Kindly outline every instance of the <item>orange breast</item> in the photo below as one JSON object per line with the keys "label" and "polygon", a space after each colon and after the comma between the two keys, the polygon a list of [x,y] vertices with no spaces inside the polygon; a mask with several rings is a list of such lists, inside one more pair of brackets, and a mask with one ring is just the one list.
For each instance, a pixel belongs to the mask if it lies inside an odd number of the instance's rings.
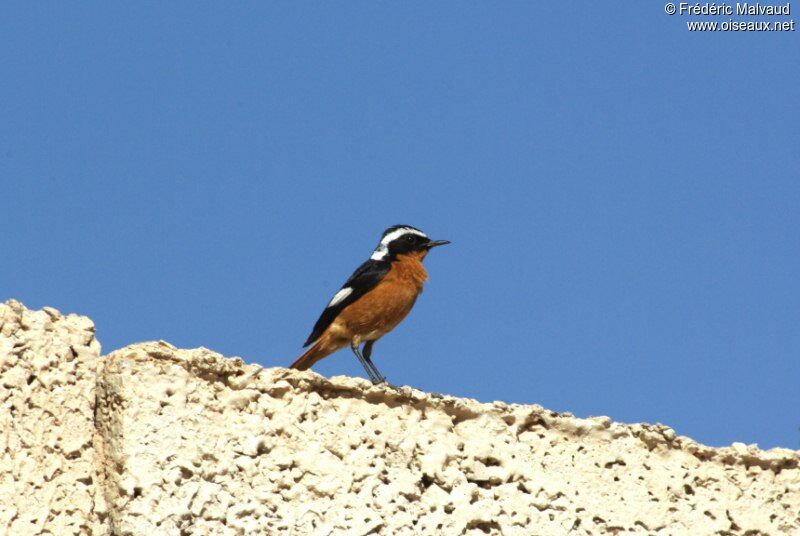
{"label": "orange breast", "polygon": [[427,277],[427,272],[421,262],[424,254],[401,255],[392,264],[390,271],[376,287],[343,310],[331,326],[335,332],[349,332],[350,337],[357,336],[365,340],[373,340],[379,338],[390,331],[405,318],[413,306]]}

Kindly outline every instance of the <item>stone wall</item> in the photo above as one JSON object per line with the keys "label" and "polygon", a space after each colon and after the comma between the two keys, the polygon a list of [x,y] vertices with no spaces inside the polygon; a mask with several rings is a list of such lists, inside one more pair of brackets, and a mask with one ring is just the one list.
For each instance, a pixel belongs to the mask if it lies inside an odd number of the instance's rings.
{"label": "stone wall", "polygon": [[[16,409],[12,419],[28,443],[6,446],[0,476],[5,486],[26,474],[16,488],[0,496],[17,510],[0,507],[0,533],[26,523],[59,534],[105,533],[138,535],[263,534],[544,534],[689,534],[693,535],[800,534],[800,452],[784,449],[762,450],[740,444],[720,449],[703,446],[660,425],[614,423],[606,417],[583,419],[533,406],[489,404],[417,391],[373,386],[364,380],[342,377],[327,379],[314,373],[262,368],[203,349],[179,350],[164,342],[133,345],[106,356],[93,382],[88,380],[97,358],[96,342],[84,336],[84,369],[73,389],[85,381],[96,395],[96,416],[90,400],[68,408],[80,426],[64,426],[67,417],[56,418],[37,436],[27,431],[42,414]],[[77,361],[80,354],[47,353],[60,346],[49,342],[28,353],[15,350],[16,361],[3,369],[2,400],[22,400],[36,383],[27,372],[47,354],[48,370]],[[62,469],[59,503],[38,482],[47,482],[50,464],[73,467],[75,450],[92,468],[73,474]],[[42,497],[38,511],[12,499],[26,494]],[[44,315],[64,319],[55,312],[22,313],[40,319],[39,335],[47,340]],[[3,325],[3,352],[14,349],[12,329]],[[55,401],[66,391],[45,379]],[[81,440],[69,440],[58,428],[80,431]],[[23,311],[13,302],[5,310]],[[25,372],[8,374],[16,366]]]}
{"label": "stone wall", "polygon": [[16,300],[0,305],[0,533],[18,536],[38,534],[81,534],[106,532],[104,503],[97,489],[95,454],[93,447],[95,390],[100,349],[91,319],[75,315],[63,316],[53,308],[30,312]]}

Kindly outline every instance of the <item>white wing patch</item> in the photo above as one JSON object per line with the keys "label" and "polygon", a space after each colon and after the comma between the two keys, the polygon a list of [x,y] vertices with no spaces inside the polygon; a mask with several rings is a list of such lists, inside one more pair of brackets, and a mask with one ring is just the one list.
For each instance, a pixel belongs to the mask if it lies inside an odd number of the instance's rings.
{"label": "white wing patch", "polygon": [[330,302],[327,307],[329,308],[334,306],[339,303],[352,293],[353,289],[349,287],[345,287],[338,291],[334,296]]}
{"label": "white wing patch", "polygon": [[384,236],[377,248],[374,251],[370,258],[373,260],[383,260],[388,253],[388,244],[394,240],[405,234],[412,234],[427,238],[426,234],[416,229],[408,227],[402,227],[391,232]]}

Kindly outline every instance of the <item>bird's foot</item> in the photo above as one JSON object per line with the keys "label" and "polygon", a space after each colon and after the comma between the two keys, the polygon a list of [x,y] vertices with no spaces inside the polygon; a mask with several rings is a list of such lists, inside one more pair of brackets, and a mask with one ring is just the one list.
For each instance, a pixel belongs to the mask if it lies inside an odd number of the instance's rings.
{"label": "bird's foot", "polygon": [[381,377],[380,379],[376,379],[372,380],[374,386],[383,386],[389,388],[393,390],[397,390],[400,388],[399,387],[395,385],[388,382],[385,377]]}

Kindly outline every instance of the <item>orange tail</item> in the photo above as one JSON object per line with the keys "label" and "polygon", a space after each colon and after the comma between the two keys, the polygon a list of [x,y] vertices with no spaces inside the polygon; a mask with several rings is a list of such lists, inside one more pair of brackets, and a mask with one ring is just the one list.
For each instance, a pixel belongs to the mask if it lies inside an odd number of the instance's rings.
{"label": "orange tail", "polygon": [[324,333],[316,342],[291,365],[290,368],[301,370],[307,370],[318,361],[323,358],[344,346],[346,341],[339,344],[333,340],[329,333]]}

